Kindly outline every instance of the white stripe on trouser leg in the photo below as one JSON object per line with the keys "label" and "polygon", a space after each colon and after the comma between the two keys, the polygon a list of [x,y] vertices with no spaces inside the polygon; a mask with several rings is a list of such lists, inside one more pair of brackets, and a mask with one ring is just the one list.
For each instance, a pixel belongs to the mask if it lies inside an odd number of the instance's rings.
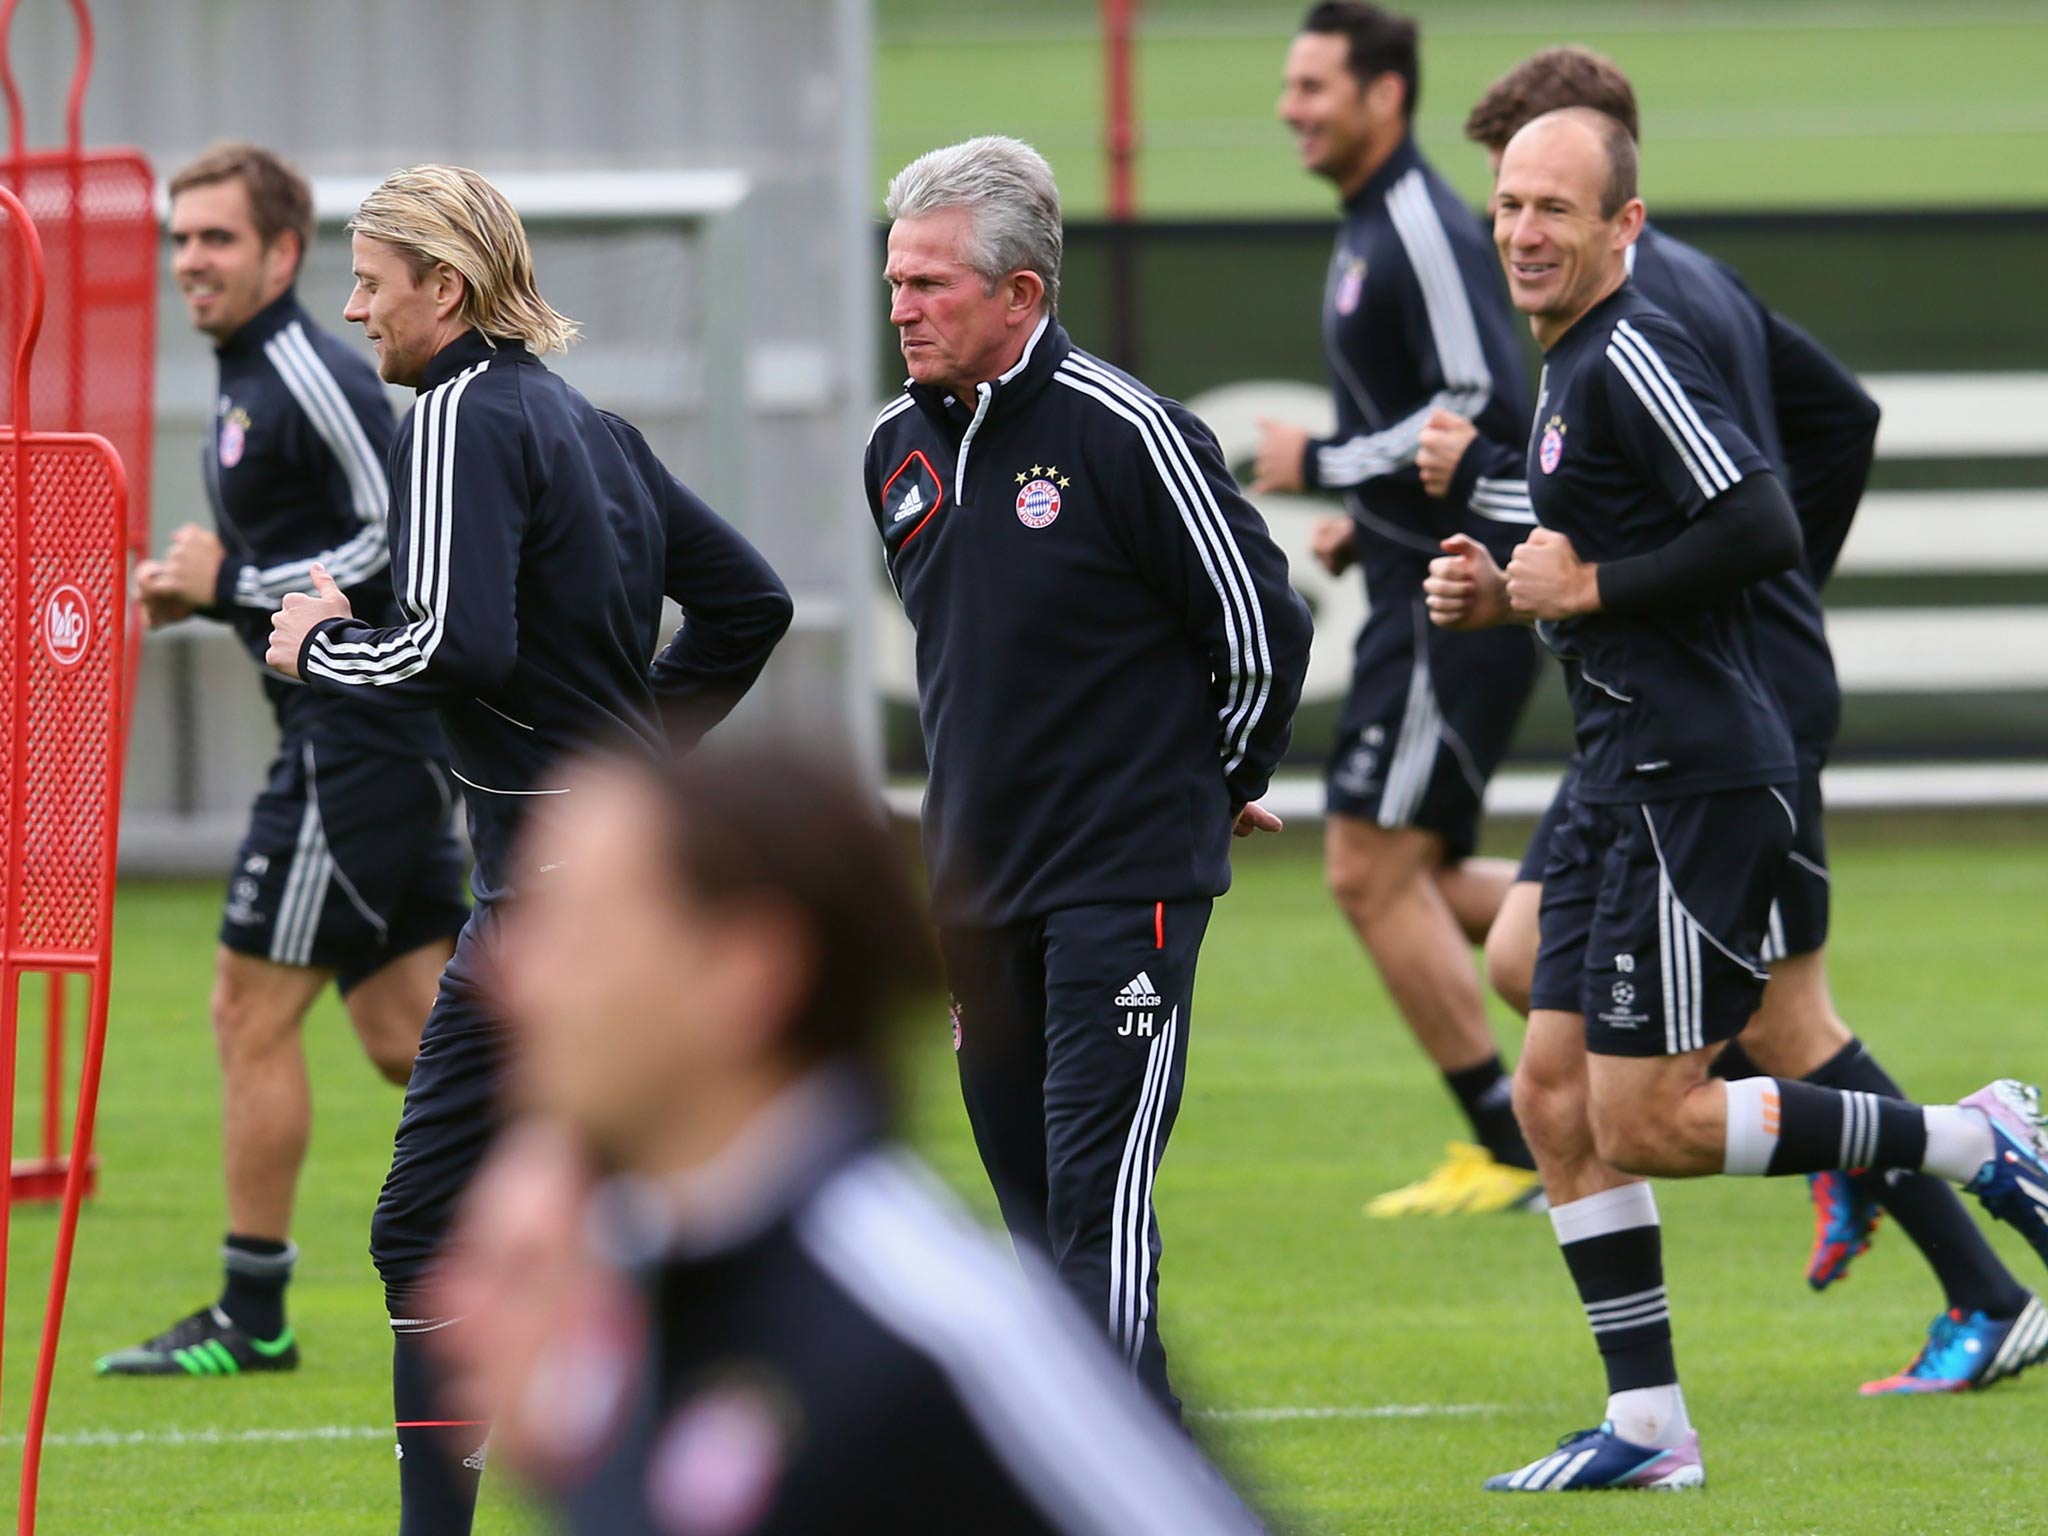
{"label": "white stripe on trouser leg", "polygon": [[1668,883],[1660,874],[1658,897],[1658,917],[1661,983],[1663,988],[1667,1054],[1679,1054],[1683,1003],[1679,981],[1679,967],[1677,953],[1679,934],[1675,931],[1674,908]]}
{"label": "white stripe on trouser leg", "polygon": [[1685,919],[1686,924],[1691,993],[1689,1013],[1691,1024],[1691,1032],[1686,1049],[1693,1050],[1704,1049],[1704,984],[1699,925],[1687,915]]}
{"label": "white stripe on trouser leg", "polygon": [[1128,1247],[1132,1206],[1141,1183],[1135,1165],[1146,1143],[1145,1130],[1149,1113],[1164,1099],[1163,1082],[1170,1061],[1165,1050],[1166,1036],[1156,1037],[1148,1051],[1147,1066],[1138,1103],[1131,1122],[1120,1166],[1113,1204],[1111,1264],[1107,1322],[1111,1336],[1134,1360],[1136,1352],[1129,1346],[1129,1332],[1135,1312],[1128,1299],[1130,1272],[1134,1267]]}
{"label": "white stripe on trouser leg", "polygon": [[1130,1287],[1137,1316],[1130,1343],[1130,1362],[1136,1367],[1149,1320],[1151,1260],[1149,1239],[1157,1168],[1162,1156],[1161,1139],[1164,1134],[1165,1109],[1171,1097],[1171,1076],[1176,1052],[1178,1007],[1171,1011],[1165,1026],[1162,1057],[1164,1065],[1141,1164],[1142,1199],[1135,1226],[1135,1283]]}
{"label": "white stripe on trouser leg", "polygon": [[[1426,633],[1420,629],[1414,638],[1415,652],[1410,684],[1395,748],[1386,768],[1378,820],[1381,826],[1391,828],[1408,824],[1418,809],[1433,771],[1442,717],[1435,698],[1429,667]],[[1426,629],[1427,617],[1418,617],[1418,624]]]}
{"label": "white stripe on trouser leg", "polygon": [[316,800],[309,798],[304,811],[290,869],[273,923],[270,958],[280,964],[307,965],[313,931],[317,926],[326,886],[327,849]]}

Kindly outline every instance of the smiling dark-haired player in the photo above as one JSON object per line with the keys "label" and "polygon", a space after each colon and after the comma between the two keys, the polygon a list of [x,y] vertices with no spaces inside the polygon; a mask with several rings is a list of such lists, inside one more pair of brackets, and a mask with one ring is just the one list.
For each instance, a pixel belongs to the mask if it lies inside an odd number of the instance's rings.
{"label": "smiling dark-haired player", "polygon": [[[1326,773],[1325,878],[1411,1033],[1441,1074],[1472,1130],[1432,1172],[1367,1204],[1372,1217],[1502,1211],[1541,1201],[1531,1158],[1512,1111],[1510,1082],[1489,1023],[1472,951],[1491,926],[1515,873],[1507,861],[1473,857],[1485,786],[1504,755],[1535,681],[1538,651],[1521,631],[1460,634],[1431,628],[1422,601],[1421,582],[1444,534],[1463,529],[1503,558],[1530,519],[1519,469],[1528,405],[1520,346],[1482,226],[1423,158],[1410,131],[1420,82],[1415,22],[1358,0],[1324,0],[1308,10],[1288,50],[1278,114],[1296,136],[1303,167],[1335,184],[1345,207],[1323,299],[1322,333],[1331,373],[1337,431],[1326,439],[1285,423],[1263,422],[1253,490],[1340,492],[1346,513],[1322,521],[1314,535],[1317,558],[1335,576],[1358,564],[1370,600]],[[1454,477],[1432,478],[1418,455],[1431,425],[1452,420],[1477,441]]]}

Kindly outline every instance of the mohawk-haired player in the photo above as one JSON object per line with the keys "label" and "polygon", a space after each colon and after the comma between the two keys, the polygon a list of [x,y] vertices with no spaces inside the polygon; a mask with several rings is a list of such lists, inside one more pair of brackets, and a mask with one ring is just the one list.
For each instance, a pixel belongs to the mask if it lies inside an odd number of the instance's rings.
{"label": "mohawk-haired player", "polygon": [[1495,191],[1495,234],[1513,297],[1547,356],[1526,471],[1538,527],[1502,571],[1481,544],[1454,536],[1426,583],[1432,619],[1449,626],[1534,621],[1565,665],[1581,760],[1546,869],[1525,1067],[1557,1090],[1524,1102],[1562,1249],[1609,1369],[1609,1419],[1487,1486],[1512,1491],[1698,1486],[1705,1472],[1673,1366],[1655,1201],[1639,1178],[1795,1174],[1846,1168],[1922,1171],[1964,1184],[2048,1258],[2048,1141],[2034,1088],[2001,1080],[1959,1104],[1931,1107],[1789,1079],[1713,1080],[1712,1058],[1754,1016],[1767,977],[1762,958],[1780,869],[1796,838],[1796,759],[1782,709],[1760,676],[1748,589],[1799,560],[1798,520],[1768,463],[1733,421],[1719,381],[1688,334],[1629,282],[1627,252],[1642,228],[1634,139],[1615,118],[1573,107],[1534,119],[1508,143]]}
{"label": "mohawk-haired player", "polygon": [[[1431,628],[1421,599],[1424,574],[1444,534],[1463,529],[1503,558],[1530,520],[1519,467],[1528,409],[1521,351],[1482,226],[1424,160],[1409,131],[1419,86],[1416,24],[1358,0],[1328,0],[1309,9],[1288,53],[1279,113],[1298,138],[1303,165],[1339,188],[1345,207],[1324,297],[1323,337],[1332,372],[1338,431],[1322,440],[1297,427],[1265,422],[1253,489],[1341,491],[1348,512],[1316,530],[1317,556],[1334,575],[1359,564],[1371,606],[1356,642],[1353,679],[1327,766],[1326,879],[1414,1037],[1432,1059],[1469,1121],[1474,1143],[1453,1143],[1447,1160],[1421,1180],[1370,1201],[1370,1216],[1499,1211],[1541,1198],[1533,1163],[1512,1111],[1510,1084],[1488,1021],[1471,947],[1484,939],[1515,872],[1506,861],[1472,858],[1485,786],[1504,755],[1536,677],[1538,651],[1519,629],[1460,635]],[[1479,440],[1450,479],[1433,479],[1417,454],[1432,424],[1474,421]]]}
{"label": "mohawk-haired player", "polygon": [[[371,1061],[391,1083],[406,1083],[441,969],[468,914],[444,746],[431,715],[392,713],[261,673],[281,742],[236,858],[222,924],[210,1008],[223,1076],[222,1133],[228,1221],[221,1296],[146,1343],[101,1357],[100,1374],[216,1377],[294,1369],[300,1356],[284,1307],[296,1255],[289,1223],[313,1118],[301,1024],[331,980]],[[221,143],[171,179],[171,266],[195,327],[214,341],[220,377],[202,464],[215,530],[188,525],[136,573],[147,622],[154,627],[195,613],[229,624],[261,666],[274,613],[287,593],[312,591],[312,569],[324,565],[362,613],[397,621],[383,525],[391,409],[373,371],[359,354],[323,331],[299,303],[293,287],[314,228],[311,188],[276,155],[250,144]]]}
{"label": "mohawk-haired player", "polygon": [[[1794,849],[1780,872],[1764,957],[1771,973],[1756,1016],[1714,1064],[1718,1075],[1743,1076],[1761,1070],[1826,1086],[1903,1097],[1901,1090],[1839,1018],[1828,987],[1823,949],[1829,916],[1829,880],[1822,826],[1821,774],[1840,720],[1840,696],[1818,599],[1844,541],[1872,465],[1878,408],[1850,374],[1803,331],[1761,304],[1730,269],[1648,224],[1628,253],[1633,284],[1687,329],[1724,385],[1737,420],[1789,489],[1804,530],[1804,560],[1751,588],[1763,675],[1786,715],[1796,754],[1798,829]],[[1818,1216],[1808,1283],[1825,1289],[1869,1243],[1880,1205],[1891,1212],[1941,1280],[1946,1301],[1918,1355],[1902,1372],[1864,1385],[1865,1395],[1954,1391],[2003,1381],[2048,1354],[2048,1310],[2010,1273],[1947,1184],[1923,1175],[1878,1176],[1829,1170],[1809,1176]],[[1520,126],[1547,111],[1578,105],[1604,112],[1637,134],[1637,102],[1627,77],[1612,62],[1581,47],[1542,50],[1493,83],[1469,115],[1465,131],[1495,162]],[[1538,900],[1552,832],[1569,810],[1569,782],[1534,837],[1488,944],[1489,966],[1503,995],[1525,1012],[1538,943]],[[1538,1064],[1516,1086],[1527,1097],[1546,1092]]]}
{"label": "mohawk-haired player", "polygon": [[[654,755],[715,725],[752,684],[792,616],[788,593],[754,549],[666,470],[633,426],[596,408],[538,361],[573,341],[576,328],[541,298],[519,215],[483,177],[455,167],[423,166],[395,173],[368,196],[351,224],[356,285],[345,312],[375,344],[382,377],[419,393],[393,444],[390,540],[402,621],[378,625],[352,614],[347,597],[316,567],[317,598],[291,597],[276,617],[267,660],[319,693],[392,710],[435,708],[468,799],[477,906],[445,971],[425,1030],[372,1227],[372,1252],[384,1281],[393,1330],[403,1536],[456,1536],[470,1529],[486,1426],[449,1423],[437,1409],[424,1341],[461,1320],[430,1315],[423,1286],[461,1192],[495,1132],[505,1033],[483,983],[511,886],[511,839],[532,810],[539,874],[548,868],[545,806],[568,789],[555,775],[570,753],[596,740]],[[686,622],[653,664],[664,595],[680,603]]]}

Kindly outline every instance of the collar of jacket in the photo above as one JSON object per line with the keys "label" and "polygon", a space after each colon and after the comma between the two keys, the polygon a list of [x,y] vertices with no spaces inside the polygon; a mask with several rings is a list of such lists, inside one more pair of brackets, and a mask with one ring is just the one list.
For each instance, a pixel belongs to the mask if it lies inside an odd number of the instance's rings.
{"label": "collar of jacket", "polygon": [[[1055,317],[1048,315],[1041,319],[1018,362],[996,379],[989,381],[991,396],[985,417],[1014,412],[1045,389],[1064,358],[1074,350],[1071,340]],[[938,387],[907,382],[906,388],[926,416],[957,439],[976,413],[977,401],[974,396],[960,397]]]}
{"label": "collar of jacket", "polygon": [[1393,185],[1401,177],[1424,163],[1412,135],[1406,135],[1359,189],[1344,201],[1345,211],[1354,213],[1379,205]]}
{"label": "collar of jacket", "polygon": [[306,317],[297,300],[294,288],[288,287],[281,295],[262,308],[216,348],[216,356],[224,360],[250,355],[260,351],[264,344],[294,321]]}
{"label": "collar of jacket", "polygon": [[591,1232],[602,1252],[623,1267],[636,1268],[660,1261],[702,1262],[746,1245],[795,1210],[837,1169],[885,1136],[886,1089],[874,1072],[844,1061],[813,1069],[768,1102],[710,1162],[688,1171],[654,1177],[622,1173],[601,1184],[591,1207]]}
{"label": "collar of jacket", "polygon": [[444,347],[427,363],[416,389],[421,393],[431,390],[469,367],[487,360],[515,363],[535,363],[539,362],[521,341],[508,338],[491,338],[471,327]]}

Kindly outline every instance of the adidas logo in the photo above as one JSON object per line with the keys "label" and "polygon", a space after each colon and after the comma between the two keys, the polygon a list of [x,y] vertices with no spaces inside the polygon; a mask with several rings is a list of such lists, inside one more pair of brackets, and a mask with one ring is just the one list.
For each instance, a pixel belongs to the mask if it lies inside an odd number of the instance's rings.
{"label": "adidas logo", "polygon": [[899,504],[892,521],[899,522],[916,515],[926,509],[919,485],[913,484]]}
{"label": "adidas logo", "polygon": [[1162,998],[1156,991],[1155,985],[1147,973],[1142,971],[1125,985],[1115,1000],[1115,1006],[1123,1008],[1135,1008],[1158,1007],[1162,1002]]}
{"label": "adidas logo", "polygon": [[462,1466],[466,1469],[481,1473],[486,1469],[488,1444],[487,1442],[463,1459]]}

